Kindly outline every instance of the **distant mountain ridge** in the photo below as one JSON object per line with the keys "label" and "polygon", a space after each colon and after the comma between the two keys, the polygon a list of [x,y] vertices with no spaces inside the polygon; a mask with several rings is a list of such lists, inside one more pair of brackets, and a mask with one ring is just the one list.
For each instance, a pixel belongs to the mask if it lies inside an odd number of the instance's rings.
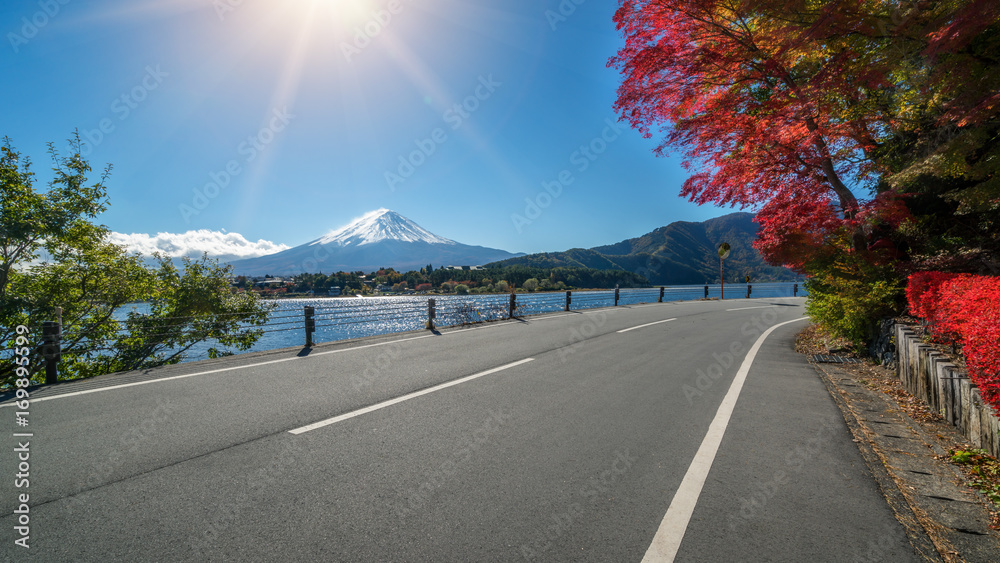
{"label": "distant mountain ridge", "polygon": [[463,244],[431,233],[413,221],[391,210],[379,209],[308,243],[273,254],[230,262],[236,275],[294,275],[304,273],[370,271],[391,267],[399,271],[417,270],[431,263],[436,267],[452,265],[470,266],[515,257],[520,255],[497,249]]}
{"label": "distant mountain ridge", "polygon": [[744,281],[748,274],[755,281],[778,281],[797,279],[789,269],[767,265],[752,244],[757,237],[758,226],[753,220],[754,214],[738,212],[700,222],[675,222],[659,228],[639,237],[589,249],[574,248],[566,251],[526,255],[501,261],[492,265],[522,265],[545,268],[564,267],[579,267],[626,270],[642,275],[655,285],[718,283],[719,272],[718,243],[728,242],[733,250],[725,262],[726,282]]}

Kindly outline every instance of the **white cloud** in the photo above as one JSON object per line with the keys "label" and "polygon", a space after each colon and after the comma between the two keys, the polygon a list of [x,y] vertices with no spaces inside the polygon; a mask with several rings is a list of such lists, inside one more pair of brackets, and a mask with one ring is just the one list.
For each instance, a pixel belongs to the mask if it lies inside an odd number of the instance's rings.
{"label": "white cloud", "polygon": [[203,229],[181,233],[158,233],[154,236],[142,233],[127,234],[112,232],[109,241],[126,247],[130,253],[142,255],[148,257],[157,251],[171,258],[189,257],[193,259],[199,258],[206,252],[210,257],[225,261],[256,257],[274,253],[291,248],[286,245],[264,240],[251,242],[238,233],[214,231]]}

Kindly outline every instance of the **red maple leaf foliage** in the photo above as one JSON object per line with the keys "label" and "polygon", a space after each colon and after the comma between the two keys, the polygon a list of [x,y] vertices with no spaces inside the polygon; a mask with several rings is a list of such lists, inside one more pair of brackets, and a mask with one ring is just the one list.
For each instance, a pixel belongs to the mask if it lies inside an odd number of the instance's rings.
{"label": "red maple leaf foliage", "polygon": [[[623,0],[614,19],[626,43],[607,64],[618,69],[622,77],[615,108],[619,115],[647,137],[662,133],[658,156],[674,149],[682,154],[684,168],[693,171],[680,193],[693,201],[760,209],[761,240],[757,247],[771,263],[799,264],[813,245],[838,228],[853,232],[854,250],[870,248],[859,218],[899,215],[900,201],[889,197],[860,201],[851,189],[872,188],[891,173],[890,164],[877,156],[883,142],[899,129],[909,127],[900,105],[910,91],[920,95],[920,84],[948,93],[945,120],[982,120],[1000,110],[1000,94],[980,92],[957,79],[961,65],[971,65],[970,59],[948,55],[965,46],[997,19],[1000,1],[974,0],[931,10],[922,4],[904,13],[892,10],[891,4],[842,0]],[[926,75],[909,69],[907,77],[925,82],[903,84],[899,76],[906,57],[914,53],[943,61]],[[875,241],[886,248],[888,240]]]}
{"label": "red maple leaf foliage", "polygon": [[754,243],[754,247],[773,262],[784,265],[796,271],[802,271],[804,264],[813,256],[815,249],[826,243],[842,226],[843,220],[835,214],[832,204],[824,194],[812,199],[808,198],[782,197],[778,195],[763,206],[756,216],[756,220],[761,226],[757,239]]}
{"label": "red maple leaf foliage", "polygon": [[[1000,113],[1000,92],[996,91],[995,56],[990,62],[982,46],[974,47],[973,42],[995,42],[995,34],[990,33],[989,28],[1000,21],[1000,3],[996,0],[965,0],[954,4],[953,8],[942,13],[934,12],[934,17],[923,23],[918,15],[908,19],[917,20],[915,27],[921,27],[927,45],[920,54],[933,62],[927,77],[927,85],[943,103],[944,112],[937,125],[942,126],[952,124],[963,127],[995,120]],[[912,14],[920,13],[913,9]]]}
{"label": "red maple leaf foliage", "polygon": [[[815,47],[816,38],[842,32],[843,20],[834,12],[822,9],[810,11],[803,2],[755,0],[630,0],[623,2],[615,18],[627,44],[608,62],[624,75],[615,109],[648,137],[653,127],[663,127],[666,136],[657,153],[672,147],[684,152],[686,167],[700,169],[685,183],[681,194],[696,202],[754,206],[770,201],[778,190],[783,200],[820,197],[836,203],[843,215],[853,216],[859,205],[845,182],[862,181],[869,169],[857,163],[857,156],[874,146],[870,118],[844,119],[843,109],[849,101],[861,102],[865,91],[849,81],[862,80],[873,88],[886,80],[876,67],[859,72],[854,61],[864,56],[845,47],[832,55],[806,56],[803,50]],[[788,25],[774,24],[784,18]]]}
{"label": "red maple leaf foliage", "polygon": [[758,238],[753,244],[755,248],[771,261],[801,272],[806,272],[805,264],[817,255],[818,249],[828,245],[832,240],[847,233],[857,231],[864,233],[870,242],[865,249],[865,259],[874,264],[888,263],[901,259],[902,254],[891,239],[883,231],[897,228],[903,223],[914,219],[901,197],[891,192],[884,193],[870,200],[862,202],[856,215],[849,219],[836,213],[836,206],[830,201],[828,193],[820,193],[807,197],[801,197],[801,191],[776,189],[770,200],[761,207],[755,219],[761,226]]}

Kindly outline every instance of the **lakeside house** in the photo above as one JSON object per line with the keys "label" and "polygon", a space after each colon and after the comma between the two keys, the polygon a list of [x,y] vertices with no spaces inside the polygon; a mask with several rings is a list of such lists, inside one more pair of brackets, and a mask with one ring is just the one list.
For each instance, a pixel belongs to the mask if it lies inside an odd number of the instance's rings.
{"label": "lakeside house", "polygon": [[274,288],[283,286],[291,283],[291,282],[279,277],[272,277],[270,278],[266,277],[264,278],[253,278],[252,283],[259,288]]}

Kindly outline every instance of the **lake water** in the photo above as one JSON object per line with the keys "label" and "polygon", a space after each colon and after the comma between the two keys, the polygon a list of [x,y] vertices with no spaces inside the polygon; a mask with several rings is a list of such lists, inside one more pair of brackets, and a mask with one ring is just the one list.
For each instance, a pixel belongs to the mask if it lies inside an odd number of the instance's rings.
{"label": "lake water", "polygon": [[[316,328],[314,342],[319,343],[399,332],[424,329],[428,315],[428,298],[435,298],[437,314],[436,325],[440,327],[507,318],[510,303],[509,295],[430,296],[414,295],[390,297],[282,299],[268,302],[274,307],[268,324],[262,327],[265,332],[250,351],[261,351],[305,345],[304,307],[314,307]],[[517,294],[517,316],[559,311],[565,308],[565,292]],[[614,290],[572,292],[572,310],[614,306]],[[620,290],[619,305],[628,305],[657,302],[660,288]],[[792,297],[793,283],[752,284],[752,298]],[[664,301],[684,301],[702,299],[705,294],[703,285],[666,287]],[[213,343],[203,343],[191,349],[184,361],[205,359]],[[746,284],[726,284],[726,296],[730,299],[746,297]],[[709,297],[719,298],[720,286],[709,286]],[[806,295],[800,282],[798,296]]]}

